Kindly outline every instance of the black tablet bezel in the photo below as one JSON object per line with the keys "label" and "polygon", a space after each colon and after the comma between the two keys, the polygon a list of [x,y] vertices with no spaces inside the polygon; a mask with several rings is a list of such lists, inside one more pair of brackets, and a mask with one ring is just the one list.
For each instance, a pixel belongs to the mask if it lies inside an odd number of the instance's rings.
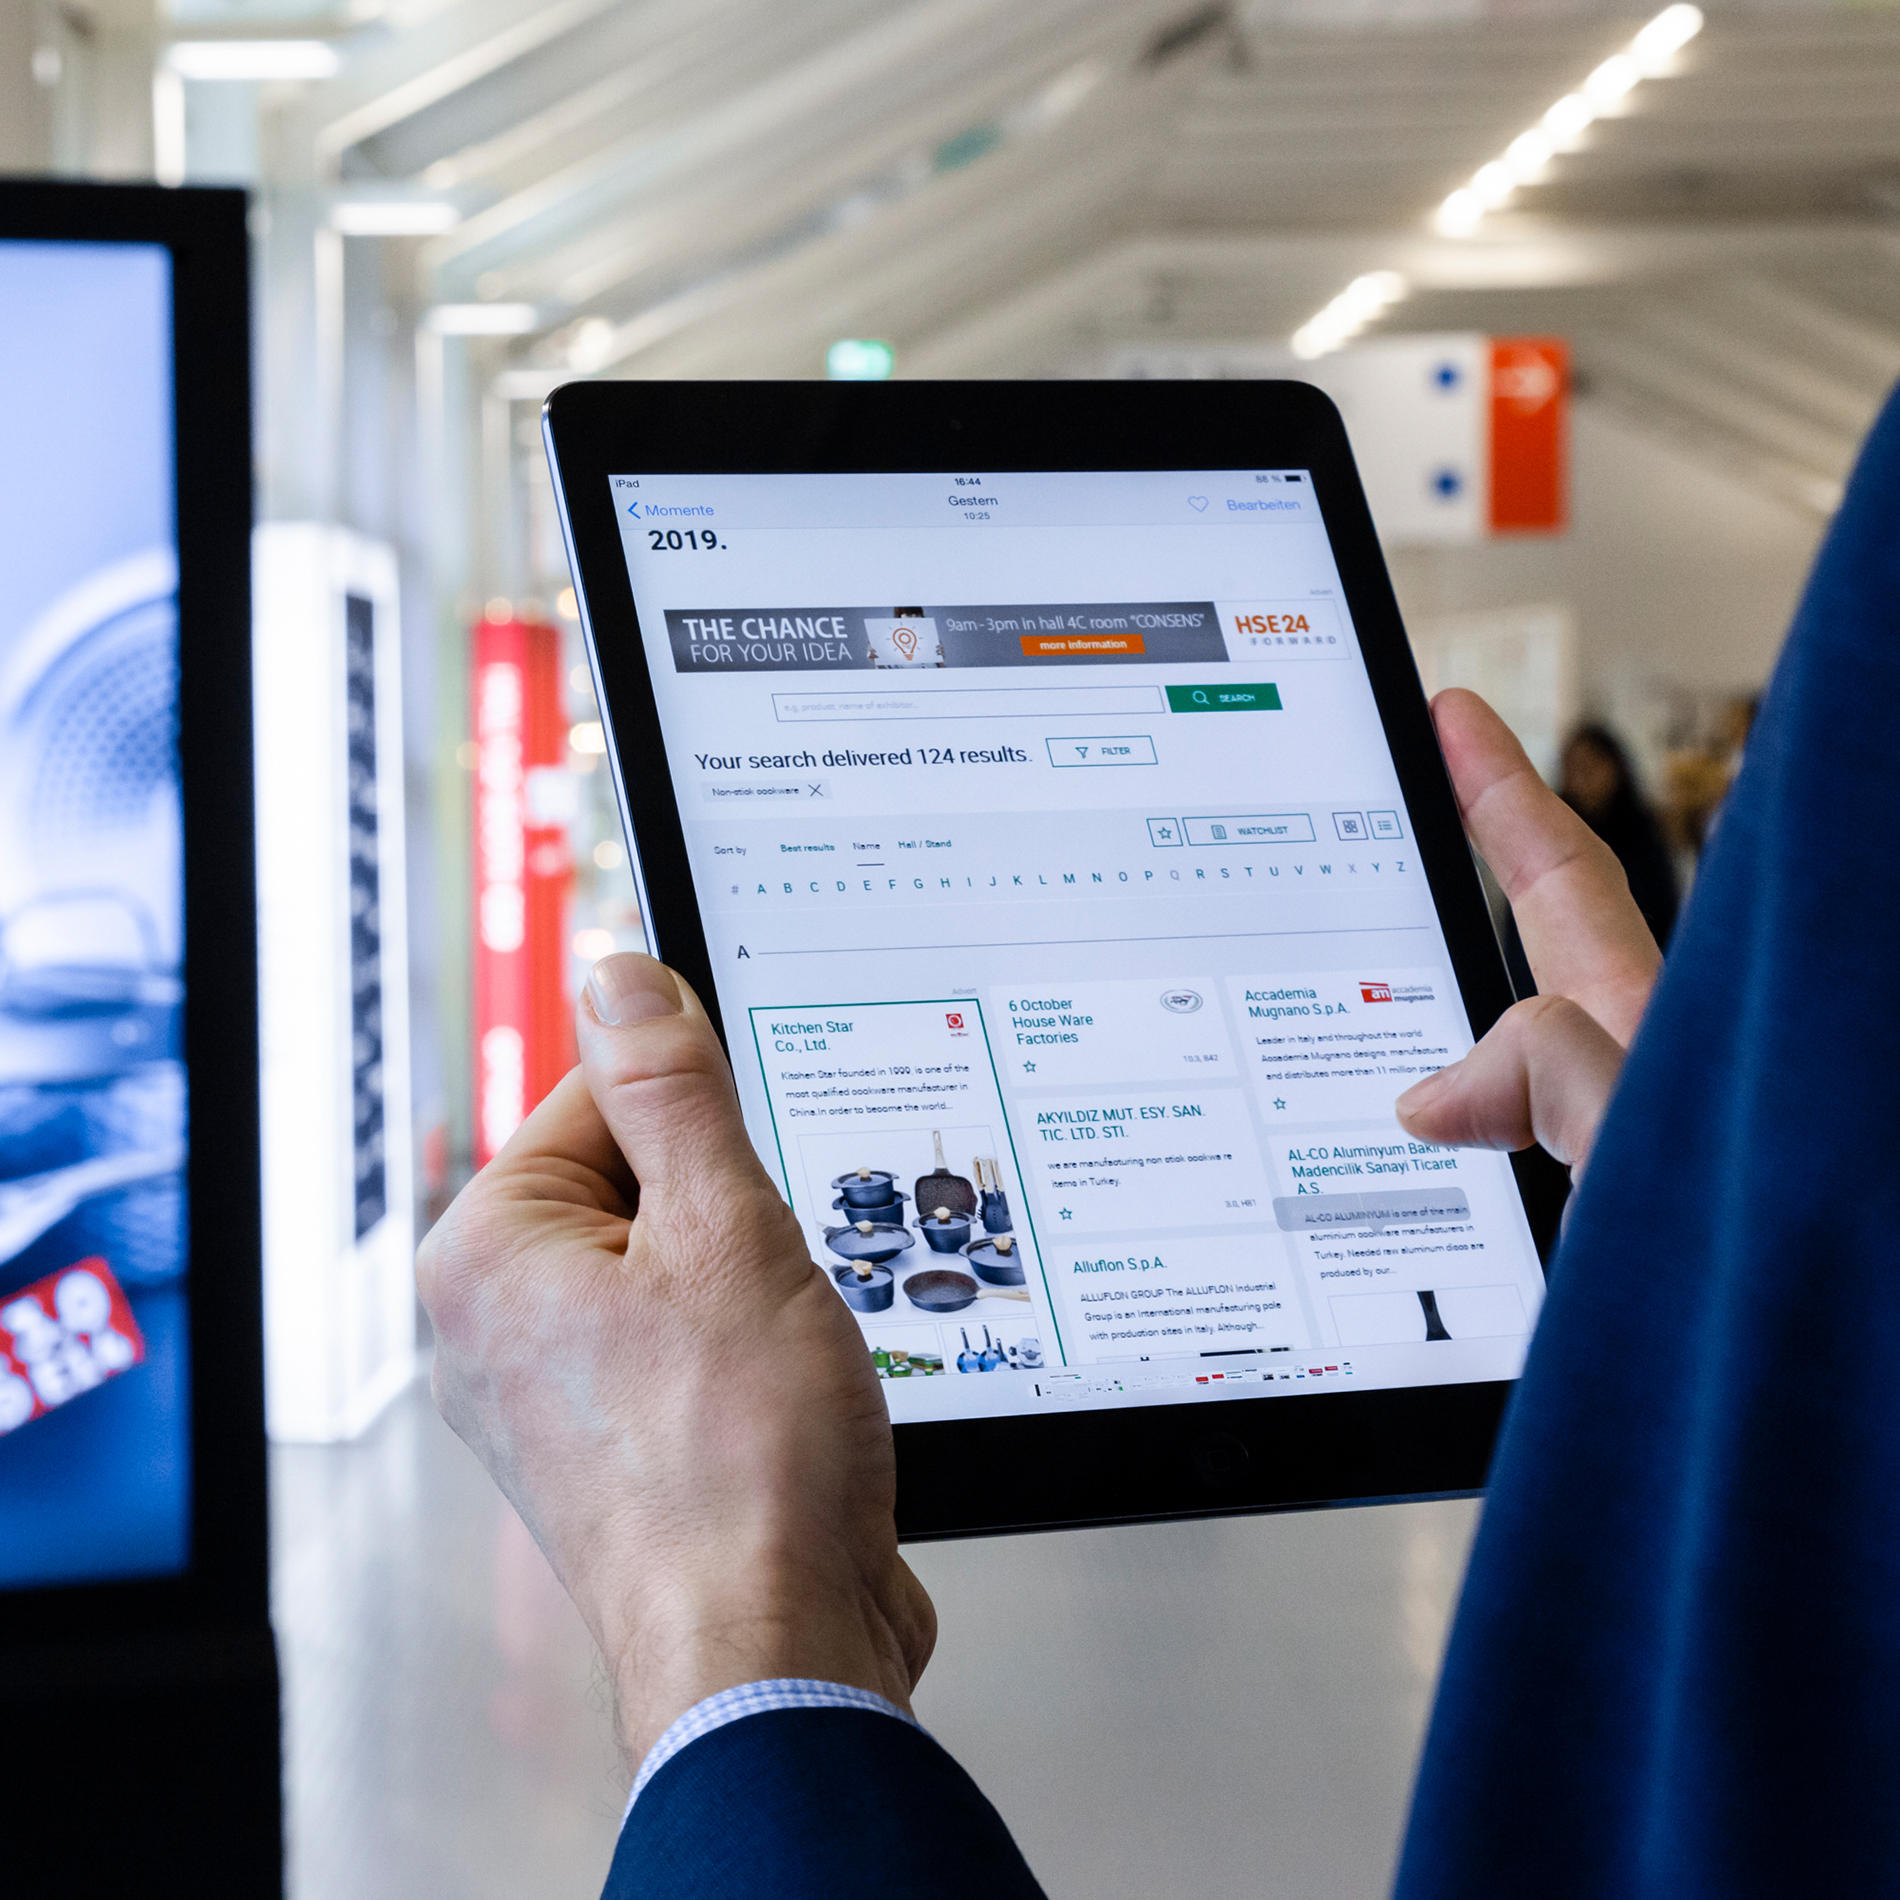
{"label": "black tablet bezel", "polygon": [[[1328,398],[1303,383],[585,383],[556,388],[544,408],[544,431],[649,938],[655,952],[689,979],[719,1021],[717,996],[609,483],[611,474],[793,473],[1304,468],[1311,473],[1458,983],[1478,1034],[1514,1000],[1341,420]],[[1475,1493],[1482,1486],[1510,1383],[1501,1381],[898,1425],[898,1531],[906,1539]],[[1564,1173],[1537,1151],[1517,1158],[1518,1181],[1541,1257],[1548,1260],[1563,1202]]]}
{"label": "black tablet bezel", "polygon": [[268,1650],[268,1524],[264,1427],[250,639],[251,429],[248,233],[244,192],[0,179],[0,239],[152,244],[171,255],[179,630],[178,730],[184,873],[184,1049],[190,1089],[188,1166],[191,1509],[189,1558],[182,1574],[2,1590],[12,1646],[121,1640],[169,1631],[256,1635]]}

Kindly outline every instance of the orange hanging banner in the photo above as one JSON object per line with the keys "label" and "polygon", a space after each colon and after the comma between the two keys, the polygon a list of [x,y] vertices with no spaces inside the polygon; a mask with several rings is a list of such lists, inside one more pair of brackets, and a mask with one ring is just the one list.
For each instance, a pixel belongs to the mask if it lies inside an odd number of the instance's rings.
{"label": "orange hanging banner", "polygon": [[1490,472],[1489,529],[1494,534],[1563,532],[1568,526],[1568,410],[1570,386],[1570,353],[1564,340],[1547,337],[1492,338],[1490,348]]}

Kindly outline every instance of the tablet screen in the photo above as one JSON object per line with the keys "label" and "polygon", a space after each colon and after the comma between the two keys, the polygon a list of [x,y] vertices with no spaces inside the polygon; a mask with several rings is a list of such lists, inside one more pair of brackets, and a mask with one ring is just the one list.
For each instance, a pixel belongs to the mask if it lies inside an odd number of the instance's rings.
{"label": "tablet screen", "polygon": [[1544,1281],[1508,1158],[1416,1143],[1395,1122],[1393,1099],[1472,1040],[1308,470],[1244,471],[611,477],[614,500],[738,1086],[751,1136],[860,1325],[898,1421],[1506,1379],[1518,1373]]}

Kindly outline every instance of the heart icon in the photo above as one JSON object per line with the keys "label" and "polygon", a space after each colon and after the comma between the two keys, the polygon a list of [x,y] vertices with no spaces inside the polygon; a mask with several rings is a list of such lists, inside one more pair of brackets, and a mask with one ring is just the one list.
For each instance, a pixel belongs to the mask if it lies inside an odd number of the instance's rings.
{"label": "heart icon", "polygon": [[1208,497],[1201,495],[1192,495],[1186,498],[1190,506],[1198,512],[1204,512],[1208,506]]}

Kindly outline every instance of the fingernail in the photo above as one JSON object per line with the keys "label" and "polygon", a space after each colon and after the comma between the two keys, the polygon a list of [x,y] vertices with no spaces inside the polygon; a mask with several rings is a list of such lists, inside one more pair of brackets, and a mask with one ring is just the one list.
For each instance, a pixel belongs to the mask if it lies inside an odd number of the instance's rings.
{"label": "fingernail", "polygon": [[597,961],[587,979],[586,992],[593,1013],[604,1026],[628,1026],[660,1015],[680,1013],[682,1002],[676,981],[664,965],[649,957],[627,951]]}
{"label": "fingernail", "polygon": [[1424,1110],[1444,1090],[1449,1078],[1450,1069],[1442,1069],[1416,1082],[1396,1100],[1395,1110],[1401,1117]]}

